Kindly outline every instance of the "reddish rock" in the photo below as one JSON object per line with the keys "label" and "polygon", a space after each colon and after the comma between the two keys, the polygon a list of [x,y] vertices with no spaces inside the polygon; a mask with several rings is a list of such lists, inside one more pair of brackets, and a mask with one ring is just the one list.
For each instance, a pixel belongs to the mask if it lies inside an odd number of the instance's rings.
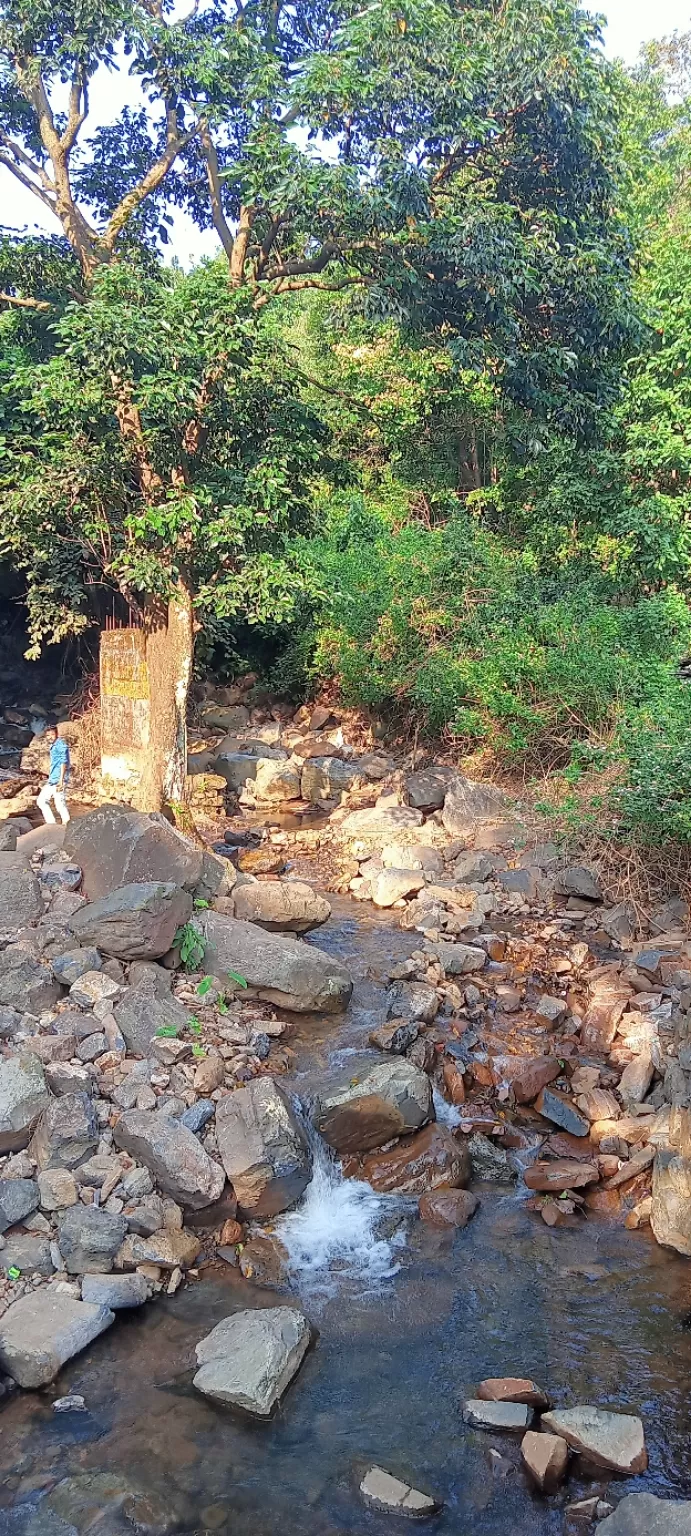
{"label": "reddish rock", "polygon": [[627,1183],[652,1165],[655,1155],[655,1147],[647,1146],[638,1151],[615,1172],[613,1176],[609,1178],[604,1188],[608,1190],[615,1189]]}
{"label": "reddish rock", "polygon": [[351,1159],[343,1170],[369,1182],[377,1192],[395,1192],[417,1195],[442,1187],[456,1188],[467,1185],[471,1176],[470,1156],[466,1147],[458,1143],[449,1131],[438,1124],[434,1124],[400,1141],[391,1151],[371,1153],[355,1163]]}
{"label": "reddish rock", "polygon": [[621,1199],[618,1191],[599,1188],[588,1192],[585,1198],[587,1207],[591,1210],[601,1214],[612,1215],[619,1213],[621,1206]]}
{"label": "reddish rock", "polygon": [[524,1104],[532,1102],[540,1092],[560,1075],[561,1069],[558,1060],[549,1056],[534,1057],[507,1057],[495,1058],[494,1063],[495,1078],[509,1083],[517,1104]]}
{"label": "reddish rock", "polygon": [[551,1134],[543,1144],[543,1151],[557,1158],[589,1162],[593,1162],[593,1150],[588,1141],[582,1138],[573,1136],[566,1132]]}
{"label": "reddish rock", "polygon": [[489,1401],[522,1403],[543,1411],[549,1408],[549,1398],[530,1378],[508,1378],[487,1378],[480,1383],[477,1393],[478,1398]]}
{"label": "reddish rock", "polygon": [[548,1494],[555,1492],[564,1478],[568,1462],[569,1452],[567,1443],[561,1436],[532,1431],[528,1431],[524,1437],[521,1446],[522,1461],[532,1480],[541,1491]]}
{"label": "reddish rock", "polygon": [[577,1106],[591,1123],[606,1119],[617,1119],[620,1113],[620,1107],[617,1099],[613,1093],[600,1088],[594,1088],[578,1095],[576,1099]]}
{"label": "reddish rock", "polygon": [[466,1226],[479,1207],[479,1200],[477,1196],[464,1189],[446,1189],[442,1188],[421,1196],[419,1203],[419,1214],[422,1219],[432,1225],[443,1228],[462,1228]]}
{"label": "reddish rock", "polygon": [[527,1187],[535,1190],[558,1191],[581,1187],[598,1181],[599,1175],[597,1167],[593,1162],[579,1162],[574,1160],[560,1159],[562,1160],[536,1162],[525,1171],[524,1178]]}
{"label": "reddish rock", "polygon": [[445,1061],[442,1072],[444,1088],[452,1104],[457,1105],[465,1102],[465,1088],[462,1073],[453,1061]]}

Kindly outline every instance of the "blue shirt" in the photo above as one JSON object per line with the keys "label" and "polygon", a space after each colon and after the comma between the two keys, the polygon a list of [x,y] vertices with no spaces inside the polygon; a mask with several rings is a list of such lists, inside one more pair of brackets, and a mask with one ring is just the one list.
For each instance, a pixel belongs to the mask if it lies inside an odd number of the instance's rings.
{"label": "blue shirt", "polygon": [[50,755],[49,784],[56,785],[60,782],[61,770],[64,763],[65,766],[65,784],[69,783],[70,771],[70,757],[68,744],[64,738],[58,737],[50,748]]}

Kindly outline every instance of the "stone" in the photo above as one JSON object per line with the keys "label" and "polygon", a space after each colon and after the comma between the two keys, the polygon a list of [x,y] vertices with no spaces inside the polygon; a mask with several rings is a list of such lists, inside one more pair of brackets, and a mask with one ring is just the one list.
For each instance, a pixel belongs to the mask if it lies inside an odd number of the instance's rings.
{"label": "stone", "polygon": [[50,1289],[42,1288],[34,1293],[26,1295],[14,1302],[0,1319],[0,1365],[22,1388],[35,1389],[51,1382],[65,1363],[89,1344],[114,1321],[113,1313],[107,1308],[86,1303]]}
{"label": "stone", "polygon": [[59,1168],[74,1169],[96,1150],[99,1138],[98,1127],[92,1101],[86,1093],[72,1093],[53,1099],[42,1112],[30,1144],[30,1153],[40,1170]]}
{"label": "stone", "polygon": [[337,960],[314,946],[281,934],[271,934],[250,924],[210,911],[196,915],[195,925],[206,941],[205,967],[216,976],[231,972],[242,975],[252,995],[292,1011],[338,1013],[346,1008],[352,992],[352,980],[344,966]]}
{"label": "stone", "polygon": [[184,1126],[196,1135],[204,1128],[215,1115],[216,1106],[213,1101],[206,1099],[199,1099],[196,1103],[185,1110],[179,1117],[179,1123]]}
{"label": "stone", "polygon": [[413,772],[407,775],[404,782],[405,793],[408,804],[413,807],[425,811],[439,809],[443,806],[449,786],[456,778],[455,769],[441,765],[435,765],[429,768]]}
{"label": "stone", "polygon": [[416,1040],[418,1036],[418,1024],[411,1020],[394,1019],[371,1033],[369,1037],[369,1043],[376,1048],[391,1054],[404,1054]]}
{"label": "stone", "polygon": [[330,903],[305,883],[297,881],[271,881],[245,884],[236,888],[234,896],[235,915],[237,919],[254,923],[270,932],[287,932],[304,933],[312,930],[327,921],[331,914]]}
{"label": "stone", "polygon": [[0,930],[15,932],[43,914],[44,906],[39,882],[28,864],[24,855],[19,852],[0,852]]}
{"label": "stone", "polygon": [[371,898],[374,904],[381,908],[390,908],[399,901],[419,890],[425,885],[425,876],[422,871],[386,869],[375,876],[371,883]]}
{"label": "stone", "polygon": [[39,1016],[43,1012],[51,1008],[61,995],[60,983],[54,978],[51,966],[35,956],[29,948],[21,944],[12,944],[0,953],[0,1006],[13,1008],[21,1014],[26,1012]]}
{"label": "stone", "polygon": [[528,1431],[521,1442],[521,1455],[523,1463],[532,1480],[541,1492],[548,1494],[554,1493],[563,1481],[568,1464],[569,1452],[567,1442],[559,1436]]}
{"label": "stone", "polygon": [[63,846],[65,851],[83,870],[83,887],[92,905],[118,888],[134,883],[171,882],[193,892],[202,877],[203,851],[190,842],[159,813],[147,815],[112,805],[103,805],[96,810],[70,822],[66,830]]}
{"label": "stone", "polygon": [[66,1063],[74,1056],[77,1048],[77,1042],[75,1036],[58,1034],[58,1035],[34,1036],[25,1041],[25,1050],[36,1055],[42,1063],[46,1066],[53,1062]]}
{"label": "stone", "polygon": [[81,1041],[75,1053],[82,1062],[86,1063],[94,1061],[107,1052],[108,1046],[107,1036],[100,1032],[87,1037]]}
{"label": "stone", "polygon": [[198,1063],[194,1073],[194,1090],[201,1095],[207,1095],[215,1091],[224,1084],[225,1076],[225,1062],[223,1057],[209,1051],[205,1058]]}
{"label": "stone", "polygon": [[480,1201],[477,1196],[464,1189],[439,1189],[419,1197],[419,1212],[421,1219],[436,1227],[445,1228],[464,1228],[478,1209]]}
{"label": "stone", "polygon": [[70,989],[70,1001],[83,1008],[88,1009],[93,1008],[96,1003],[111,1002],[121,993],[122,989],[120,985],[101,971],[94,970],[86,973],[73,983]]}
{"label": "stone", "polygon": [[258,756],[254,753],[227,749],[220,752],[212,759],[214,771],[224,779],[229,787],[234,790],[240,790],[249,782],[254,779],[257,768]]}
{"label": "stone", "polygon": [[0,1154],[19,1151],[28,1146],[33,1128],[50,1099],[42,1064],[36,1056],[27,1052],[22,1055],[0,1060]]}
{"label": "stone", "polygon": [[241,731],[249,725],[250,717],[248,708],[243,705],[221,705],[212,703],[203,706],[200,713],[205,726],[212,730],[223,730],[229,732]]}
{"label": "stone", "polygon": [[529,1405],[507,1402],[486,1401],[478,1398],[466,1400],[463,1405],[462,1414],[464,1422],[476,1428],[491,1430],[525,1431],[533,1423],[534,1411]]}
{"label": "stone", "polygon": [[74,948],[52,958],[51,963],[54,974],[62,984],[70,987],[83,976],[92,971],[97,971],[101,969],[102,961],[98,950],[94,946]]}
{"label": "stone", "polygon": [[523,1403],[541,1411],[549,1408],[549,1398],[530,1378],[507,1378],[488,1378],[479,1383],[477,1397],[485,1401]]}
{"label": "stone", "polygon": [[252,792],[258,800],[273,803],[280,803],[300,798],[301,788],[300,782],[301,778],[300,769],[294,761],[281,761],[270,758],[258,758],[252,788]]}
{"label": "stone", "polygon": [[436,1123],[415,1134],[407,1137],[389,1151],[374,1152],[360,1160],[353,1159],[346,1169],[348,1173],[365,1180],[379,1193],[392,1193],[420,1196],[438,1188],[449,1189],[467,1185],[471,1176],[470,1157],[466,1147],[458,1143],[446,1128]]}
{"label": "stone", "polygon": [[77,1204],[79,1193],[77,1183],[72,1172],[63,1168],[54,1168],[42,1171],[38,1176],[38,1186],[41,1210],[52,1212],[67,1208]]}
{"label": "stone", "polygon": [[438,958],[440,963],[447,975],[455,976],[475,973],[486,967],[488,958],[486,952],[481,947],[460,943],[447,943],[441,942],[433,944],[425,942],[425,952]]}
{"label": "stone", "polygon": [[560,1075],[561,1068],[558,1059],[546,1056],[518,1060],[515,1066],[511,1066],[511,1057],[506,1067],[502,1058],[502,1074],[510,1084],[516,1104],[532,1103],[541,1091]]}
{"label": "stone", "polygon": [[177,929],[188,921],[193,909],[190,894],[171,881],[149,881],[122,885],[107,895],[84,906],[69,920],[72,931],[78,939],[87,944],[91,943],[104,953],[126,961],[141,959],[157,959],[171,949]]}
{"label": "stone", "polygon": [[127,1237],[115,1261],[124,1266],[138,1267],[143,1264],[154,1264],[165,1270],[185,1269],[193,1265],[201,1250],[201,1243],[198,1237],[186,1229],[174,1229],[160,1228],[147,1236],[136,1235]]}
{"label": "stone", "polygon": [[298,1371],[309,1346],[311,1333],[307,1318],[294,1307],[284,1306],[269,1309],[239,1311],[224,1320],[196,1345],[197,1370],[193,1383],[197,1390],[216,1401],[231,1405],[259,1418],[268,1418]]}
{"label": "stone", "polygon": [[317,1128],[329,1145],[339,1152],[363,1152],[383,1145],[394,1137],[420,1129],[433,1115],[432,1089],[428,1076],[407,1060],[396,1059],[370,1068],[356,1081],[352,1080],[323,1094],[315,1106],[314,1118]]}
{"label": "stone", "polygon": [[604,898],[601,882],[594,872],[584,866],[573,865],[560,870],[556,877],[555,888],[560,895],[579,897],[592,901],[600,901]]}
{"label": "stone", "polygon": [[[341,795],[348,792],[364,776],[357,764],[353,764],[332,756],[312,756],[304,765],[302,769],[300,785],[302,799],[314,804],[324,801],[340,799]],[[299,755],[303,755],[301,746],[296,749]]]}
{"label": "stone", "polygon": [[19,1230],[5,1239],[0,1256],[0,1263],[6,1272],[15,1267],[22,1275],[36,1273],[46,1277],[53,1273],[54,1265],[52,1260],[50,1243],[45,1236],[30,1234]]}
{"label": "stone", "polygon": [[0,1041],[11,1040],[21,1022],[21,1015],[13,1007],[0,1007]]}
{"label": "stone", "polygon": [[341,825],[341,832],[347,838],[386,838],[422,825],[423,817],[421,812],[411,807],[395,806],[375,806],[366,809],[350,812]]}
{"label": "stone", "polygon": [[360,1484],[360,1491],[367,1502],[376,1508],[389,1511],[404,1516],[418,1518],[434,1514],[442,1507],[440,1503],[377,1466],[373,1466],[368,1471]]}
{"label": "stone", "polygon": [[536,1111],[568,1133],[580,1137],[589,1135],[590,1121],[582,1115],[570,1098],[549,1087],[545,1087],[539,1095],[535,1103]]}
{"label": "stone", "polygon": [[567,1409],[554,1409],[543,1415],[540,1427],[564,1438],[573,1450],[585,1456],[592,1465],[631,1476],[645,1471],[648,1463],[642,1421],[636,1416],[614,1413],[589,1404]]}
{"label": "stone", "polygon": [[616,1120],[620,1112],[620,1107],[614,1095],[610,1091],[597,1088],[593,1088],[577,1096],[576,1105],[592,1125],[601,1120]]}
{"label": "stone", "polygon": [[660,1245],[672,1248],[687,1256],[691,1256],[691,1112],[686,1109],[678,1109],[671,1112],[668,1142],[657,1149],[653,1166],[651,1224],[653,1234]]}
{"label": "stone", "polygon": [[537,868],[528,867],[517,869],[509,869],[499,872],[497,876],[498,881],[506,891],[520,895],[529,903],[536,901],[539,891],[540,872]]}
{"label": "stone", "polygon": [[665,1500],[648,1493],[636,1493],[625,1496],[612,1514],[608,1515],[597,1528],[597,1536],[691,1536],[691,1502]]}
{"label": "stone", "polygon": [[651,1146],[646,1146],[635,1152],[628,1160],[624,1161],[618,1171],[608,1178],[602,1186],[604,1190],[616,1189],[629,1182],[650,1167],[655,1157],[655,1148]]}
{"label": "stone", "polygon": [[78,1066],[72,1063],[52,1062],[46,1066],[45,1076],[46,1082],[52,1094],[59,1096],[81,1093],[92,1094],[94,1086],[94,1081],[88,1069],[83,1066]]}
{"label": "stone", "polygon": [[90,1273],[85,1275],[82,1284],[82,1300],[115,1311],[142,1305],[148,1298],[149,1290],[145,1277],[137,1272],[122,1274],[102,1274]]}
{"label": "stone", "polygon": [[271,1216],[292,1206],[302,1195],[311,1177],[312,1161],[308,1139],[294,1112],[289,1096],[282,1086],[269,1077],[261,1077],[219,1101],[216,1107],[216,1135],[220,1155],[242,1211],[257,1217]]}
{"label": "stone", "polygon": [[443,825],[452,838],[472,836],[481,822],[504,816],[508,803],[506,794],[497,787],[468,779],[457,773],[447,788],[442,814]]}
{"label": "stone", "polygon": [[517,1173],[505,1149],[498,1146],[480,1131],[476,1130],[469,1138],[468,1147],[474,1177],[484,1181],[507,1184],[516,1180]]}
{"label": "stone", "polygon": [[74,1274],[93,1272],[107,1272],[111,1270],[114,1258],[126,1235],[127,1225],[124,1216],[110,1214],[97,1205],[84,1205],[80,1202],[65,1211],[58,1221],[58,1244],[68,1272]]}
{"label": "stone", "polygon": [[0,1234],[15,1225],[38,1208],[39,1202],[39,1186],[34,1180],[22,1178],[12,1179],[0,1177]]}
{"label": "stone", "polygon": [[539,1161],[534,1163],[523,1172],[524,1181],[528,1188],[540,1191],[554,1191],[559,1192],[569,1189],[578,1189],[588,1184],[597,1182],[599,1178],[598,1168],[594,1162],[565,1159],[556,1159],[552,1161]]}
{"label": "stone", "polygon": [[[634,1107],[642,1103],[650,1087],[654,1074],[654,1067],[650,1051],[644,1051],[624,1068],[618,1087],[619,1095],[626,1110],[630,1112],[635,1112]],[[598,1118],[607,1118],[603,1116]]]}
{"label": "stone", "polygon": [[16,852],[18,833],[17,823],[9,820],[0,824],[0,852]]}
{"label": "stone", "polygon": [[165,1030],[168,1036],[174,1030],[176,1037],[184,1030],[191,1014],[176,999],[168,994],[163,994],[147,979],[143,979],[134,987],[130,987],[122,994],[114,1009],[114,1017],[130,1053],[145,1059],[149,1057],[159,1031]]}
{"label": "stone", "polygon": [[121,1115],[114,1129],[115,1145],[129,1153],[148,1168],[161,1188],[184,1206],[200,1210],[220,1198],[225,1184],[224,1171],[213,1161],[192,1132],[160,1110],[131,1110]]}
{"label": "stone", "polygon": [[545,1022],[551,1027],[560,1023],[567,1016],[568,1008],[564,999],[545,994],[540,998],[535,1010],[535,1016],[541,1022]]}

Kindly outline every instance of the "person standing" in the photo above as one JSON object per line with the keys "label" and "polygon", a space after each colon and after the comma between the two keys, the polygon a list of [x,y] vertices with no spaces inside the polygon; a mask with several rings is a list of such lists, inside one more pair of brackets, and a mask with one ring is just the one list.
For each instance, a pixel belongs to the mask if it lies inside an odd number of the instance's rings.
{"label": "person standing", "polygon": [[50,805],[52,801],[64,825],[71,821],[66,798],[66,793],[70,777],[70,756],[68,742],[59,735],[56,727],[49,727],[44,733],[50,744],[49,778],[37,798],[37,805],[41,811],[45,822],[53,825],[57,822]]}

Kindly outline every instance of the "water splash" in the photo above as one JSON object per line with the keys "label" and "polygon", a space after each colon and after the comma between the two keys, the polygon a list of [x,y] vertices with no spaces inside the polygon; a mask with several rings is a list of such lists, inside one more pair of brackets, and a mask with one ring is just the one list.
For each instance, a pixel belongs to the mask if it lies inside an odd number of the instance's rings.
{"label": "water splash", "polygon": [[433,1085],[433,1101],[436,1118],[439,1123],[453,1129],[459,1125],[463,1117],[461,1108],[448,1102],[437,1087]]}

